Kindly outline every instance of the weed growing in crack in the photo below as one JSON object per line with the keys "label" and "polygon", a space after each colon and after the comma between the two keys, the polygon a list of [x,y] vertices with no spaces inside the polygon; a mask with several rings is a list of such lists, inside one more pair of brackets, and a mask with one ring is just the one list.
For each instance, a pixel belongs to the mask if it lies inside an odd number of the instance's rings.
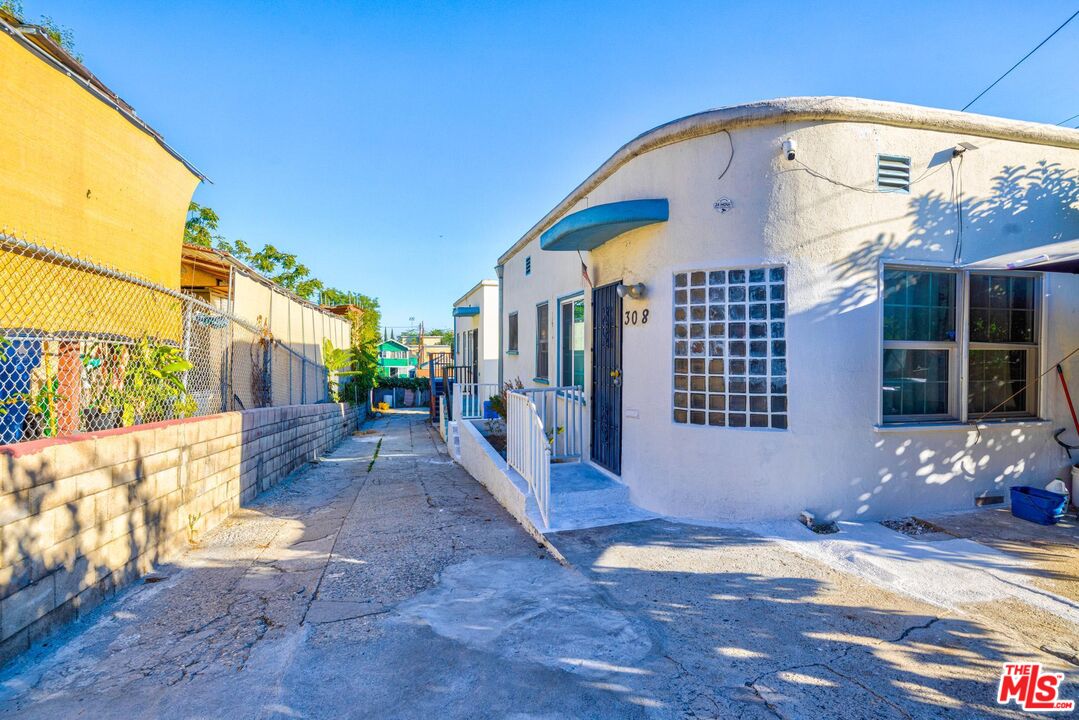
{"label": "weed growing in crack", "polygon": [[380,450],[383,440],[384,439],[380,438],[377,443],[374,452],[373,456],[367,468],[367,473],[371,472],[380,452]]}
{"label": "weed growing in crack", "polygon": [[197,524],[203,513],[188,514],[188,539],[190,545],[198,545],[198,533]]}

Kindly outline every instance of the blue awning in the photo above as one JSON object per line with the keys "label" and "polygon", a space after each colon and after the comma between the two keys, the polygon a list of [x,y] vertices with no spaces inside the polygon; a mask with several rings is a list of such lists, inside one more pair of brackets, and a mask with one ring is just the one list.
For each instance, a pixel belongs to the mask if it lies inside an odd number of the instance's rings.
{"label": "blue awning", "polygon": [[460,317],[475,316],[480,314],[480,308],[477,306],[460,306],[458,307],[454,307],[452,313],[453,317]]}
{"label": "blue awning", "polygon": [[613,238],[631,230],[651,224],[668,221],[669,215],[669,204],[667,199],[643,199],[597,205],[566,216],[541,235],[540,243],[542,250],[561,251],[592,250]]}

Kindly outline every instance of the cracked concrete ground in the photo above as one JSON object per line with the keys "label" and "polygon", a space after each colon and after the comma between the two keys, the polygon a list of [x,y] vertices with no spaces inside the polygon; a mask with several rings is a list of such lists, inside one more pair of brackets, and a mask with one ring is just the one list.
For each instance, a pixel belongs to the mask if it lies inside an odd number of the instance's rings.
{"label": "cracked concrete ground", "polygon": [[[966,615],[950,615],[795,554],[748,531],[699,527],[652,521],[558,534],[553,540],[573,567],[557,564],[464,471],[449,460],[421,414],[390,414],[234,516],[172,567],[160,568],[165,580],[132,588],[0,674],[0,714],[32,718],[420,718],[538,718],[797,717],[898,718],[1020,716],[993,701],[1001,662],[1036,658],[1075,677],[1075,669],[1042,652],[1019,633]],[[1063,697],[1079,695],[1072,682]]]}

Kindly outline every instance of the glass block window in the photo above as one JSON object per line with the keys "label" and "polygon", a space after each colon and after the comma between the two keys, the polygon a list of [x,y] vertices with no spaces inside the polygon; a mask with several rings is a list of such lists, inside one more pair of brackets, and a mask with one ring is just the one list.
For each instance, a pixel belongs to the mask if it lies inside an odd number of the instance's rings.
{"label": "glass block window", "polygon": [[673,356],[673,421],[682,424],[783,429],[788,427],[785,269],[781,266],[692,271],[674,274]]}

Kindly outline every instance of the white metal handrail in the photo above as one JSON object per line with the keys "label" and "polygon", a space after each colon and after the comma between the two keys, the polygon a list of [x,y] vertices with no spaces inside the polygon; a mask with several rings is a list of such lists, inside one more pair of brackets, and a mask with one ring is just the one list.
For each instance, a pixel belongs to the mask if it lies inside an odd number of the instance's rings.
{"label": "white metal handrail", "polygon": [[525,479],[535,499],[545,527],[549,526],[550,474],[550,462],[551,446],[535,404],[528,395],[520,392],[509,392],[507,396],[507,463]]}
{"label": "white metal handrail", "polygon": [[500,390],[498,385],[494,383],[468,383],[454,382],[453,387],[453,399],[452,416],[453,420],[477,419],[484,417],[484,405],[490,398],[499,394]]}
{"label": "white metal handrail", "polygon": [[516,391],[528,396],[536,407],[538,415],[550,440],[552,460],[582,459],[584,452],[584,438],[585,428],[584,415],[585,397],[583,389],[579,386],[527,388]]}

